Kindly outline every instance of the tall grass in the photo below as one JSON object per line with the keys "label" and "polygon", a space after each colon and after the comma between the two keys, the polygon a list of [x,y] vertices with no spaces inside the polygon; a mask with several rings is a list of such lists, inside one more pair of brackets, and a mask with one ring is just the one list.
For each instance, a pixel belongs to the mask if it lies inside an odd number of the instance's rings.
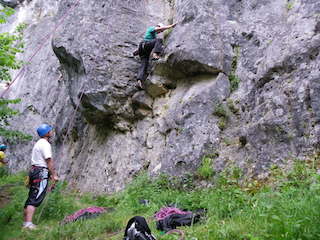
{"label": "tall grass", "polygon": [[[104,195],[96,196],[70,191],[65,184],[60,184],[56,190],[47,196],[46,202],[38,209],[35,218],[40,230],[21,232],[22,216],[22,208],[28,191],[20,183],[23,179],[22,175],[18,176],[10,176],[0,180],[0,186],[15,182],[20,184],[10,188],[12,195],[11,202],[0,210],[1,239],[122,239],[124,227],[131,216],[140,215],[146,217],[154,234],[162,239],[177,239],[179,237],[162,235],[156,229],[152,215],[163,206],[174,205],[182,209],[195,210],[201,208],[207,209],[206,217],[201,222],[189,227],[182,227],[186,234],[186,239],[208,239],[212,240],[233,239],[252,240],[273,239],[320,239],[320,178],[315,169],[302,162],[297,162],[288,174],[276,168],[268,179],[262,182],[256,180],[244,181],[241,173],[235,168],[220,174],[220,177],[215,178],[213,187],[202,189],[197,185],[197,181],[189,182],[194,178],[173,178],[163,175],[156,179],[152,180],[145,174],[139,176],[122,192],[112,195]],[[63,225],[58,224],[64,217],[79,209],[93,205],[115,208],[113,212],[109,212],[97,218]],[[145,201],[149,204],[141,204]]]}

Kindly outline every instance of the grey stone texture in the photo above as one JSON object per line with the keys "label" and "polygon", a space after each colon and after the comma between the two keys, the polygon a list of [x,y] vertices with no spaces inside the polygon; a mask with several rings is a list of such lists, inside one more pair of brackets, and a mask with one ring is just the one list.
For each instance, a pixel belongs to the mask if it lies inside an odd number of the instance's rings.
{"label": "grey stone texture", "polygon": [[[80,190],[100,193],[119,191],[139,172],[146,171],[152,176],[162,172],[174,175],[182,175],[196,171],[203,157],[214,157],[213,169],[219,171],[232,165],[240,166],[246,174],[253,176],[263,176],[273,164],[287,166],[295,159],[306,159],[319,150],[320,118],[320,56],[320,2],[313,0],[286,1],[282,0],[206,0],[112,1],[80,0],[76,6],[77,1],[65,0],[32,0],[18,8],[12,26],[21,19],[30,24],[25,32],[26,50],[21,56],[24,61],[28,59],[42,42],[46,41],[43,47],[30,64],[26,65],[23,74],[12,86],[7,97],[21,97],[23,102],[18,107],[22,115],[12,120],[11,127],[34,135],[33,142],[22,142],[10,145],[9,153],[10,167],[14,172],[28,167],[33,144],[37,139],[35,129],[42,121],[55,125],[55,136],[52,140],[57,169],[61,177]],[[164,38],[165,48],[162,60],[151,64],[144,91],[136,87],[136,75],[140,62],[131,54],[138,46],[147,27],[159,22],[168,23],[178,22],[175,28],[159,36]],[[231,92],[230,75],[235,75],[240,82],[238,88]],[[222,105],[225,110],[225,117],[216,113]],[[59,26],[54,33],[55,26]]]}
{"label": "grey stone texture", "polygon": [[19,3],[17,0],[0,0],[0,2],[3,6],[7,7],[11,7],[12,8],[16,7]]}

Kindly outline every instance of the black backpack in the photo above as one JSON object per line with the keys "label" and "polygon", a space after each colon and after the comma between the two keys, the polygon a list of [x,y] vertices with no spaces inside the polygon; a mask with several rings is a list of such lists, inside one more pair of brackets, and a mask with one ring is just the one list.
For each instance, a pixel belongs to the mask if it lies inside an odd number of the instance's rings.
{"label": "black backpack", "polygon": [[144,217],[139,216],[135,216],[129,220],[126,228],[123,240],[156,240],[154,236],[151,233],[151,231]]}
{"label": "black backpack", "polygon": [[179,226],[190,226],[195,223],[199,221],[206,213],[206,209],[199,209],[193,213],[181,214],[172,214],[161,220],[157,221],[157,229],[163,231],[167,232],[174,229]]}

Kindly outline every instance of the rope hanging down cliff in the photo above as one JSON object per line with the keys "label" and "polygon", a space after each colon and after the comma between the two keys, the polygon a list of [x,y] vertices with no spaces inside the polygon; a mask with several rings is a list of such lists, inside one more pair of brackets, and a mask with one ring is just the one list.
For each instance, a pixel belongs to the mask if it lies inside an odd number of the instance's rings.
{"label": "rope hanging down cliff", "polygon": [[[75,4],[68,9],[61,18],[59,22],[55,25],[54,29],[47,34],[42,38],[38,47],[30,57],[28,58],[27,63],[30,63],[33,59],[40,51],[45,45],[45,44],[49,38],[50,39],[56,31],[62,24],[65,20],[67,16],[69,16],[74,9],[78,6],[79,6],[80,0],[78,0]],[[8,86],[2,93],[0,97],[0,98],[4,98],[4,96],[8,91],[14,82],[18,79],[25,69],[26,67],[26,65],[24,65],[19,71],[12,81],[10,82]]]}
{"label": "rope hanging down cliff", "polygon": [[[83,88],[84,90],[84,83],[86,82],[83,82],[80,89],[81,95],[80,93],[79,100],[74,111],[72,115],[72,117],[69,123],[66,133],[63,138],[62,146],[62,150],[64,146],[69,133],[71,128],[72,128],[74,121],[74,119],[78,110],[82,98],[84,93]],[[39,222],[41,218],[43,211],[43,210],[46,206],[48,201],[49,196],[46,197],[48,198],[46,198],[42,208],[38,217],[37,222]],[[60,172],[62,163],[60,159],[59,163],[58,172],[59,174]],[[49,190],[50,188],[49,192],[55,188],[55,183],[54,183],[50,186]]]}

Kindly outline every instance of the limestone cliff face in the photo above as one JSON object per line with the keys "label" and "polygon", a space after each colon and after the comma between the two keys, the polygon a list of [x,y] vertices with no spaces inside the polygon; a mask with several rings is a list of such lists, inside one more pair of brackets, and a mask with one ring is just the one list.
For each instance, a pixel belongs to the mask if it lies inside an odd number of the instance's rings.
{"label": "limestone cliff face", "polygon": [[[30,23],[26,31],[26,52],[23,55],[26,60],[44,40],[43,37],[55,28],[57,22],[59,27],[31,63],[26,66],[23,76],[17,80],[8,93],[8,97],[22,97],[23,103],[19,106],[22,115],[12,122],[12,126],[35,136],[33,142],[20,143],[10,148],[10,167],[15,170],[27,168],[33,143],[36,140],[35,127],[45,121],[55,126],[56,132],[53,145],[60,175],[83,191],[112,192],[123,188],[124,184],[140,171],[147,170],[151,175],[163,172],[180,175],[196,170],[204,156],[214,156],[214,168],[219,171],[231,163],[242,167],[247,174],[263,174],[273,164],[287,165],[292,158],[306,158],[318,150],[320,125],[320,2],[309,0],[142,0],[121,1],[104,0],[41,0],[25,1],[18,6],[12,25],[25,16],[23,21]],[[165,38],[165,53],[162,60],[152,64],[149,76],[145,84],[146,92],[136,89],[136,74],[140,61],[132,56],[147,27],[162,22],[179,24]],[[240,82],[237,89],[235,82]]]}

